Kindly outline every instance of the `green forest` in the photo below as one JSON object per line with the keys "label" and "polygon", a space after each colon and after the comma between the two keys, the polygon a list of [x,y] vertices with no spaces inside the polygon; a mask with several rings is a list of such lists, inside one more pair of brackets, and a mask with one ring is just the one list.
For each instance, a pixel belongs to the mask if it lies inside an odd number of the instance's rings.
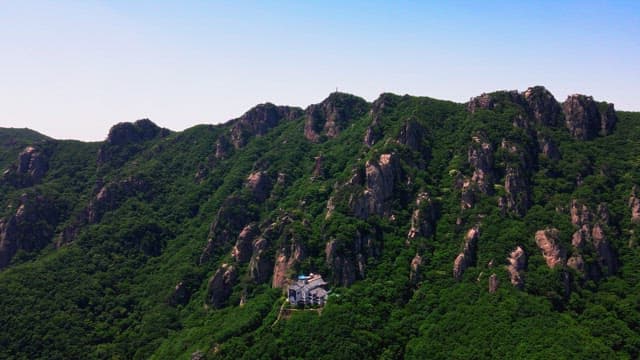
{"label": "green forest", "polygon": [[[0,128],[0,359],[456,359],[638,359],[640,353],[640,113],[616,111],[613,105],[576,94],[560,102],[540,85],[523,91],[499,91],[480,95],[463,104],[429,98],[385,93],[371,103],[357,96],[336,92],[305,109],[269,104],[257,105],[240,117],[218,125],[199,125],[177,133],[145,120],[114,125],[104,141],[93,143],[54,139],[27,129]],[[286,302],[287,282],[308,272],[323,275],[330,291],[324,307],[295,308]]]}

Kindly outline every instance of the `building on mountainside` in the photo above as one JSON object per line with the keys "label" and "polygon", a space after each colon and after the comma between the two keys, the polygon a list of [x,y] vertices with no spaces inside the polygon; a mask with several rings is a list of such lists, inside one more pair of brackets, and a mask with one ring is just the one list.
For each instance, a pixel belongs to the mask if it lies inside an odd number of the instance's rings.
{"label": "building on mountainside", "polygon": [[325,303],[327,298],[328,292],[326,288],[327,283],[323,280],[321,275],[312,273],[308,276],[300,275],[297,280],[289,285],[288,290],[288,299],[289,303],[297,306],[312,305],[323,306]]}

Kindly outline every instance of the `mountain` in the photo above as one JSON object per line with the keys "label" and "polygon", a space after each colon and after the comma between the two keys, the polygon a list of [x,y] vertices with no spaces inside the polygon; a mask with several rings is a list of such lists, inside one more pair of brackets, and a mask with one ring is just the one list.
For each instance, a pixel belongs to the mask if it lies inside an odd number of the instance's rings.
{"label": "mountain", "polygon": [[[54,140],[34,133],[0,128],[2,171],[0,189],[0,358],[50,359],[367,358],[463,359],[516,358],[639,358],[640,342],[640,113],[616,111],[613,104],[574,94],[560,103],[542,86],[520,91],[498,91],[478,96],[463,104],[429,98],[384,93],[372,103],[353,95],[337,92],[305,109],[263,103],[222,125],[201,125],[176,133],[145,120],[114,125],[103,143]],[[307,273],[322,274],[331,292],[323,308],[288,309],[283,292],[290,278]]]}

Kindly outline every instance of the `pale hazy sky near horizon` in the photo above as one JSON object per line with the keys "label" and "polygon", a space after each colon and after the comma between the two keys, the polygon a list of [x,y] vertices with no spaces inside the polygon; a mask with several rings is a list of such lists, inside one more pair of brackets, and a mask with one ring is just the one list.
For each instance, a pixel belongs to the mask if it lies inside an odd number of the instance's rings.
{"label": "pale hazy sky near horizon", "polygon": [[201,123],[219,123],[237,117],[258,103],[268,102],[305,107],[321,101],[336,88],[372,101],[383,91],[463,102],[480,93],[503,89],[523,90],[532,85],[545,85],[561,102],[572,92],[593,95],[596,99],[615,103],[617,109],[640,111],[640,1],[254,1],[23,1],[0,0],[0,127],[28,127],[58,139],[103,140],[114,123],[147,118],[164,127],[178,131]]}

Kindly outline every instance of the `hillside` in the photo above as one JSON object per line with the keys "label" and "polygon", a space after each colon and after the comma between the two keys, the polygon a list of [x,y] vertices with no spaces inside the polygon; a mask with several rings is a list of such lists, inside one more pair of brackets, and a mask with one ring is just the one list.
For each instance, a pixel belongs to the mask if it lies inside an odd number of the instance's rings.
{"label": "hillside", "polygon": [[[521,91],[500,91],[480,95],[463,104],[429,98],[384,93],[372,103],[356,96],[337,92],[306,109],[268,104],[257,105],[239,118],[220,125],[200,125],[178,133],[163,129],[148,120],[116,124],[101,143],[53,140],[37,134],[0,129],[0,270],[0,358],[49,359],[362,358],[460,359],[527,358],[638,358],[640,354],[640,187],[640,113],[615,111],[614,105],[576,94],[559,103],[543,86]],[[322,311],[294,311],[277,321],[288,279],[311,272],[322,274],[332,291]]]}

